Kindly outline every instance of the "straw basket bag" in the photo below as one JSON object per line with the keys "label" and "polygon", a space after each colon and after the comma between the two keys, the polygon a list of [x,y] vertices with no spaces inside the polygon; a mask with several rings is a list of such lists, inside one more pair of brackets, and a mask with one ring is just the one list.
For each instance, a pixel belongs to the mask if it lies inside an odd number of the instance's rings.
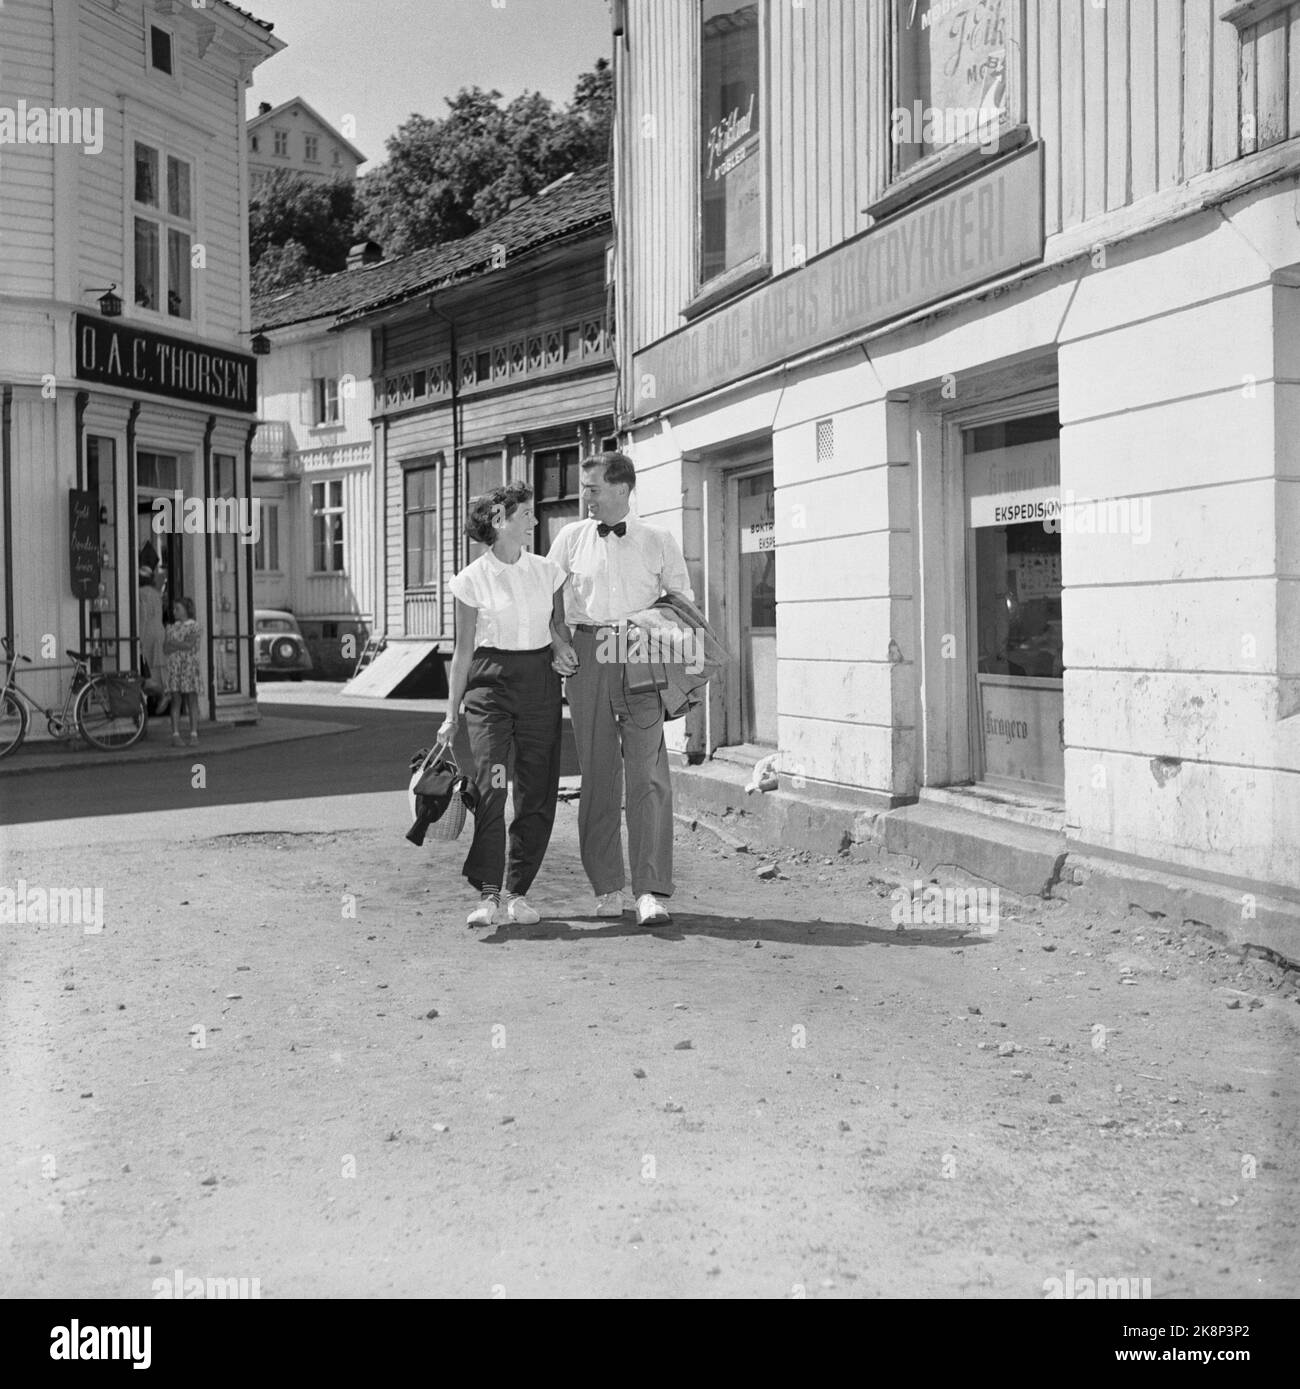
{"label": "straw basket bag", "polygon": [[421,845],[428,836],[441,841],[452,841],[458,838],[465,824],[467,810],[466,791],[472,789],[467,779],[460,771],[450,746],[439,744],[427,753],[419,753],[412,761],[412,774],[408,790],[408,802],[414,824],[406,837],[414,844]]}

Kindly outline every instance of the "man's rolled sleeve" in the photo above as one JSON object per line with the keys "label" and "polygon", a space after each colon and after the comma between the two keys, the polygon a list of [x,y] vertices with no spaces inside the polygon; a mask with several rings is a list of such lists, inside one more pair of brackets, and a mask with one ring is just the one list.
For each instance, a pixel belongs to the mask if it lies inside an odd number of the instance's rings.
{"label": "man's rolled sleeve", "polygon": [[675,537],[669,532],[664,532],[663,567],[661,571],[661,581],[665,590],[679,593],[693,602],[694,595],[681,546]]}

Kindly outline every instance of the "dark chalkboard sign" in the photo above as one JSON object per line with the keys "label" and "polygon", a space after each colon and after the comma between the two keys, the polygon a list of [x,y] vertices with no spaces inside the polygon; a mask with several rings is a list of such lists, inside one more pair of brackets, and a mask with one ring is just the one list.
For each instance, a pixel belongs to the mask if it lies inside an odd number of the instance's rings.
{"label": "dark chalkboard sign", "polygon": [[100,500],[96,492],[72,489],[69,494],[70,542],[70,572],[73,596],[79,599],[92,599],[98,595],[101,573],[101,555],[99,521]]}

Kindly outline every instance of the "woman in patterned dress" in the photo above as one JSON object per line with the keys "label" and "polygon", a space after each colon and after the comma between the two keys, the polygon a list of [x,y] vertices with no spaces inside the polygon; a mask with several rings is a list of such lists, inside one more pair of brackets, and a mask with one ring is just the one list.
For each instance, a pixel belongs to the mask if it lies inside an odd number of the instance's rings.
{"label": "woman in patterned dress", "polygon": [[189,746],[198,746],[197,718],[201,673],[199,658],[201,631],[196,619],[195,605],[191,599],[180,596],[172,605],[172,623],[165,633],[163,643],[166,671],[165,688],[171,699],[169,710],[172,731],[171,744],[177,747],[183,746],[179,728],[180,702],[184,700],[189,722]]}

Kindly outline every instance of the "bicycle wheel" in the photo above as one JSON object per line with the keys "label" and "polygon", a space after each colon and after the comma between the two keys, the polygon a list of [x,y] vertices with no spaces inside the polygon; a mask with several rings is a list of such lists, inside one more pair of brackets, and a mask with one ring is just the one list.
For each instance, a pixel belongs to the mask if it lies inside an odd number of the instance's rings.
{"label": "bicycle wheel", "polygon": [[28,716],[26,708],[16,696],[6,691],[0,709],[0,757],[4,757],[17,749],[27,736]]}
{"label": "bicycle wheel", "polygon": [[93,679],[84,686],[78,694],[74,708],[74,721],[82,737],[92,746],[102,750],[124,750],[139,740],[145,730],[147,714],[143,695],[135,688],[136,699],[129,715],[123,711],[120,704],[125,687],[120,684],[117,690],[110,692],[107,679],[101,676]]}

